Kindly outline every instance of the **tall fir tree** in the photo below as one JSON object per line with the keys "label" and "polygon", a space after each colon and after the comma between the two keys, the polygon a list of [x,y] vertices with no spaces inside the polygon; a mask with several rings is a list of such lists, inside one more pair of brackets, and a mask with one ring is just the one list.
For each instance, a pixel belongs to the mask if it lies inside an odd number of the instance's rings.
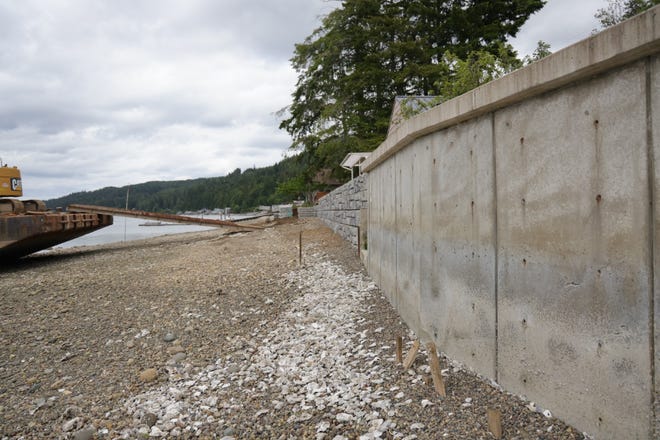
{"label": "tall fir tree", "polygon": [[386,136],[393,101],[397,95],[426,95],[440,93],[439,86],[452,79],[453,72],[447,62],[447,53],[459,59],[468,59],[470,54],[479,53],[480,59],[486,59],[485,54],[498,58],[504,53],[507,60],[516,58],[515,50],[505,42],[515,35],[530,15],[542,8],[546,0],[454,0],[448,1],[426,0],[343,0],[340,7],[326,16],[319,27],[303,43],[296,45],[291,63],[299,75],[288,114],[279,126],[291,134],[293,141],[292,149],[306,152],[305,156],[316,169],[329,168],[337,170],[341,159],[348,151],[369,151],[374,149]]}

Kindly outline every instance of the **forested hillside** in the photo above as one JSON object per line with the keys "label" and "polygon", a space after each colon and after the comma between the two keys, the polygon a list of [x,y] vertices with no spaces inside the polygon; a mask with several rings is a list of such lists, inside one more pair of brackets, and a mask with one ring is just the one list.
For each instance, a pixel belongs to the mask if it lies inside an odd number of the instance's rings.
{"label": "forested hillside", "polygon": [[[234,212],[248,211],[259,205],[267,205],[288,202],[302,193],[287,190],[288,186],[283,184],[301,173],[303,166],[297,157],[291,157],[269,167],[241,170],[237,169],[226,176],[179,181],[157,181],[131,185],[129,195],[129,209],[134,209],[158,212],[176,212],[180,211],[231,207]],[[121,208],[125,207],[128,187],[107,187],[99,190],[74,193],[63,197],[46,201],[48,208],[65,207],[70,204],[91,204]]]}

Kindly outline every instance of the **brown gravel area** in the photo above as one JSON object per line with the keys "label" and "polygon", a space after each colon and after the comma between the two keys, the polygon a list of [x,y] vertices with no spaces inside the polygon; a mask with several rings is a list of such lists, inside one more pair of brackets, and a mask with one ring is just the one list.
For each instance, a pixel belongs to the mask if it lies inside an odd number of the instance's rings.
{"label": "brown gravel area", "polygon": [[[0,314],[0,438],[147,438],[151,437],[208,438],[349,438],[494,439],[487,426],[486,408],[500,409],[506,439],[576,439],[584,436],[557,420],[527,409],[526,402],[502,392],[442,357],[448,396],[440,400],[430,382],[427,357],[423,349],[412,368],[406,372],[393,360],[396,335],[404,335],[409,347],[412,335],[377,289],[368,290],[361,318],[354,323],[355,339],[348,338],[348,347],[375,347],[386,353],[369,362],[345,367],[361,374],[377,368],[384,380],[374,381],[370,392],[388,397],[384,407],[364,402],[373,417],[344,420],[329,404],[306,408],[302,418],[295,402],[288,402],[266,373],[260,373],[254,393],[246,393],[246,384],[232,384],[233,376],[225,375],[227,391],[201,390],[209,396],[197,417],[180,415],[168,426],[159,413],[133,409],[138,396],[174,388],[184,391],[178,400],[192,408],[193,383],[200,384],[199,374],[208,374],[209,364],[244,372],[256,358],[255,354],[268,341],[267,332],[275,328],[305,292],[288,274],[301,270],[298,264],[298,237],[303,230],[305,276],[312,277],[321,258],[329,263],[327,271],[341,270],[342,276],[367,277],[353,249],[315,219],[285,221],[263,230],[231,235],[222,230],[168,236],[136,242],[59,250],[33,256],[0,268],[0,289],[3,305]],[[323,344],[316,343],[306,353],[307,363],[322,363]],[[387,422],[379,429],[374,421]]]}

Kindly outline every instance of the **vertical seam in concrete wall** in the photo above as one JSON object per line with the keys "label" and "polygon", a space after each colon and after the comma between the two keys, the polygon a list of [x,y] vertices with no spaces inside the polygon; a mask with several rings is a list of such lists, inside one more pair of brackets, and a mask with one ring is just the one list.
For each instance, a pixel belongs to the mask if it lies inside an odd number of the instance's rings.
{"label": "vertical seam in concrete wall", "polygon": [[651,385],[650,399],[651,409],[651,421],[650,432],[653,438],[657,438],[656,425],[655,421],[658,416],[655,411],[655,398],[656,384],[655,361],[655,300],[654,296],[655,290],[655,191],[655,163],[653,139],[653,119],[652,96],[651,58],[647,57],[645,64],[645,78],[646,124],[648,191],[649,201],[648,207],[649,211],[649,253],[650,267],[649,276],[650,280],[649,311],[649,329],[650,333],[649,338]]}
{"label": "vertical seam in concrete wall", "polygon": [[493,214],[494,228],[493,232],[494,254],[494,271],[493,275],[494,279],[494,336],[494,341],[495,345],[494,354],[494,367],[495,381],[499,384],[499,371],[498,367],[499,361],[499,351],[498,353],[499,342],[498,338],[499,334],[498,291],[498,274],[499,272],[498,257],[499,250],[498,235],[497,183],[496,148],[495,121],[495,112],[491,112],[491,143],[492,153],[493,175]]}

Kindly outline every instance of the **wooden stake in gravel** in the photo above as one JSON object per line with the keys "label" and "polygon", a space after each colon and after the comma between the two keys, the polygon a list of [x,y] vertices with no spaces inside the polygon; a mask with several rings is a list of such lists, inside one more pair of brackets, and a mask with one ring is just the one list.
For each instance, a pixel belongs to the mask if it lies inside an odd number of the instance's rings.
{"label": "wooden stake in gravel", "polygon": [[402,364],[403,362],[403,356],[402,352],[403,348],[403,343],[402,338],[401,336],[397,336],[396,345],[396,359],[397,363]]}
{"label": "wooden stake in gravel", "polygon": [[300,230],[299,235],[299,265],[302,265],[302,230]]}
{"label": "wooden stake in gravel", "polygon": [[492,433],[495,439],[501,439],[503,434],[502,430],[501,419],[501,412],[496,409],[488,408],[487,411],[488,424],[490,432]]}
{"label": "wooden stake in gravel", "polygon": [[435,389],[438,394],[443,397],[446,397],[446,391],[444,382],[441,374],[441,370],[436,348],[435,344],[432,342],[428,342],[427,347],[432,376]]}
{"label": "wooden stake in gravel", "polygon": [[413,345],[407,356],[403,365],[404,370],[406,370],[410,368],[414,362],[418,353],[420,345],[420,341],[416,340],[413,344]]}

